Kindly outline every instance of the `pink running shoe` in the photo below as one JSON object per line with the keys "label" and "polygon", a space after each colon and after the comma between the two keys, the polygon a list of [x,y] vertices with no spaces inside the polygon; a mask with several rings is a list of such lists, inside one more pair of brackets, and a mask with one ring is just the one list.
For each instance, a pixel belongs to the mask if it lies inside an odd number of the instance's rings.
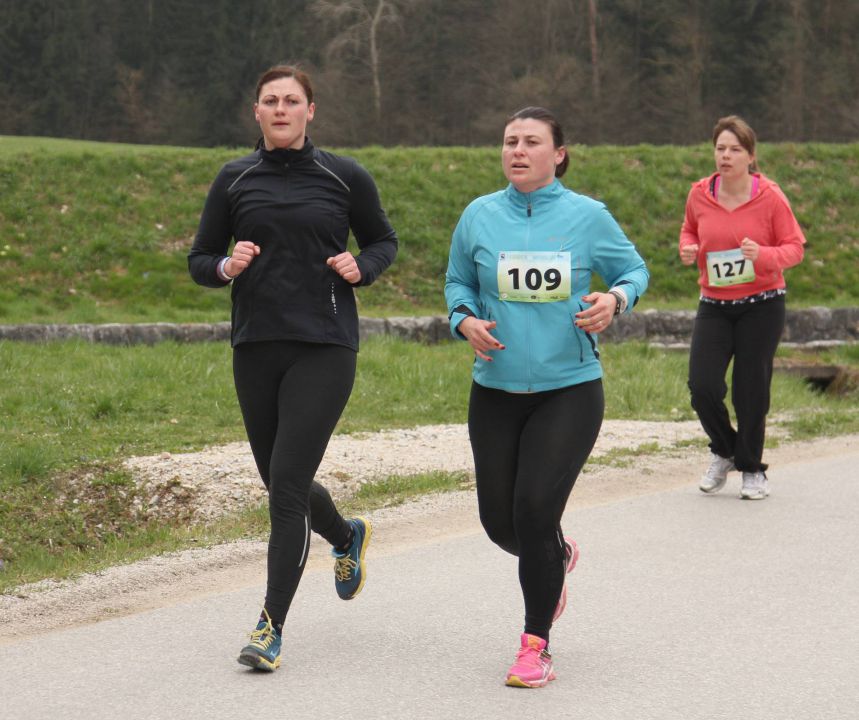
{"label": "pink running shoe", "polygon": [[543,687],[550,681],[555,679],[551,656],[546,649],[547,641],[537,636],[521,633],[521,647],[518,651],[516,660],[507,673],[506,686],[530,688]]}
{"label": "pink running shoe", "polygon": [[[573,570],[579,557],[579,550],[575,541],[569,537],[565,537],[565,550],[567,559],[565,572],[568,574]],[[566,607],[567,601],[567,586],[565,581],[564,583],[561,594],[553,616],[553,622],[557,620],[563,613]]]}

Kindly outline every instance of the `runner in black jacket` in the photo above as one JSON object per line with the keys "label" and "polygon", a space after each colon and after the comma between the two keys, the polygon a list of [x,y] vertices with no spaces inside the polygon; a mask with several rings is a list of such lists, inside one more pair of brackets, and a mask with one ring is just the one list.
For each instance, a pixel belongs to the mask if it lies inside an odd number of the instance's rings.
{"label": "runner in black jacket", "polygon": [[[353,285],[370,285],[392,262],[397,252],[397,238],[386,217],[371,175],[354,160],[317,149],[306,136],[301,149],[281,148],[266,149],[263,141],[254,153],[226,164],[215,179],[208,195],[196,239],[189,256],[189,269],[195,282],[210,287],[222,287],[231,281],[217,271],[233,239],[251,242],[261,249],[253,263],[232,281],[232,344],[287,339],[342,345],[358,350],[358,323]],[[327,258],[344,253],[351,226],[361,252],[355,259],[361,276],[358,282],[350,283],[326,264]]]}
{"label": "runner in black jacket", "polygon": [[[351,599],[362,589],[366,575],[364,556],[371,533],[370,521],[359,517],[346,520],[340,515],[326,490],[313,479],[332,433],[352,390],[358,345],[358,319],[353,287],[371,284],[394,260],[398,240],[381,206],[374,180],[356,161],[316,149],[304,132],[315,111],[310,78],[291,66],[273,66],[258,81],[255,114],[264,136],[253,154],[225,164],[210,189],[189,259],[189,272],[198,284],[217,288],[232,283],[232,341],[234,379],[248,437],[260,475],[269,492],[271,527],[268,557],[268,581],[264,607],[250,643],[240,652],[239,663],[271,672],[279,666],[283,624],[306,562],[311,528],[333,545],[336,590],[342,599]],[[346,249],[350,227],[361,251],[356,257]]]}

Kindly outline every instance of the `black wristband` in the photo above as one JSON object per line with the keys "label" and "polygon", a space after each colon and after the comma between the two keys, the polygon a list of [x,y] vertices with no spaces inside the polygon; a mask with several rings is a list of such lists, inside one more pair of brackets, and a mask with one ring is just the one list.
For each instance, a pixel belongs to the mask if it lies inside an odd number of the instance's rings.
{"label": "black wristband", "polygon": [[616,300],[616,306],[614,312],[614,317],[621,313],[625,298],[621,298],[620,291],[613,290],[609,290],[609,294],[613,295]]}

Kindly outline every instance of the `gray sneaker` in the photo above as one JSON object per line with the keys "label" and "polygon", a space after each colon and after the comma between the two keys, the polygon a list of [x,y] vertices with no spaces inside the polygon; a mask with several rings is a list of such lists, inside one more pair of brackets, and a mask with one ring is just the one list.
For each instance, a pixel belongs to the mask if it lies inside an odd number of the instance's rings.
{"label": "gray sneaker", "polygon": [[764,472],[743,472],[742,477],[742,488],[739,496],[744,499],[759,500],[764,499],[769,495],[768,482],[767,478]]}
{"label": "gray sneaker", "polygon": [[731,458],[724,458],[714,453],[711,453],[711,463],[708,469],[702,477],[699,485],[699,489],[707,494],[717,492],[723,488],[726,482],[728,472],[736,470],[733,459]]}

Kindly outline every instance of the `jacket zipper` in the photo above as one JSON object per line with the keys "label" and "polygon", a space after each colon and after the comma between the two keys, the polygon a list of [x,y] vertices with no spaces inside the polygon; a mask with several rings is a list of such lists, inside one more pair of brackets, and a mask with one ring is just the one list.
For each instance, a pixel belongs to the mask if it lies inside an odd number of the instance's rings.
{"label": "jacket zipper", "polygon": [[599,359],[600,355],[596,345],[596,343],[590,333],[586,333],[586,336],[591,346],[592,351],[596,359]]}
{"label": "jacket zipper", "polygon": [[[580,362],[584,363],[583,352],[583,346],[581,341],[580,334],[583,332],[590,345],[595,358],[599,359],[600,355],[595,342],[591,334],[586,331],[580,331],[575,325],[575,321],[573,317],[572,322],[579,346],[580,350]],[[583,311],[584,309],[581,303],[578,303],[579,311]]]}
{"label": "jacket zipper", "polygon": [[[575,324],[575,315],[571,319],[574,334],[577,340],[580,352],[580,363],[584,363],[583,354],[583,346],[580,335],[582,331],[577,328]],[[578,302],[579,311],[583,310],[583,306]]]}
{"label": "jacket zipper", "polygon": [[[531,381],[532,377],[531,358],[531,314],[529,311],[526,316],[527,320],[526,331],[526,336],[528,352],[528,372],[529,384],[528,391],[532,391],[532,386]],[[526,250],[530,250],[530,240],[531,228],[530,219],[532,216],[532,208],[530,195],[529,193],[527,203],[527,216],[526,225],[527,229],[526,238]]]}

